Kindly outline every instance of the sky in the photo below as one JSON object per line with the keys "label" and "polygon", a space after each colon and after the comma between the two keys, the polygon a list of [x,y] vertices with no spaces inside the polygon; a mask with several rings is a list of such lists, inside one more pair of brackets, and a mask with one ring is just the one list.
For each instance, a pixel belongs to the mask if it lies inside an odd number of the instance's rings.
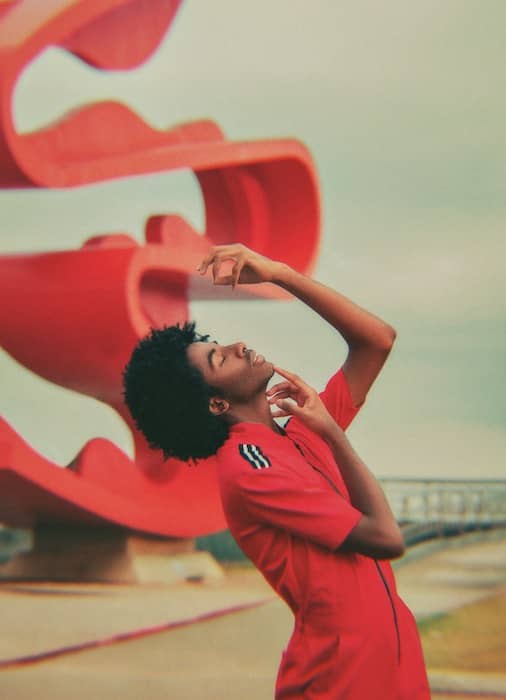
{"label": "sky", "polygon": [[[425,0],[421,2],[362,0],[259,0],[255,3],[216,0],[184,3],[161,47],[139,70],[122,73],[99,73],[58,48],[49,48],[20,78],[13,109],[18,130],[27,131],[41,127],[82,102],[113,98],[127,103],[154,127],[167,128],[179,122],[208,117],[217,121],[230,139],[294,137],[306,144],[314,159],[321,189],[322,236],[315,276],[394,325],[399,334],[393,352],[348,434],[355,447],[378,477],[504,478],[506,458],[505,395],[506,315],[506,136],[505,46],[506,4],[501,0]],[[0,191],[0,250],[5,253],[73,249],[94,234],[123,231],[141,240],[144,222],[152,213],[177,212],[203,231],[203,203],[193,174],[182,171],[131,178],[70,190]],[[332,330],[299,302],[194,302],[191,311],[201,327],[222,342],[242,340],[278,364],[296,372],[319,389],[344,360],[347,348]],[[130,434],[110,407],[39,379],[2,352],[0,412],[40,453],[62,465],[69,463],[87,439],[102,435],[132,454]]]}

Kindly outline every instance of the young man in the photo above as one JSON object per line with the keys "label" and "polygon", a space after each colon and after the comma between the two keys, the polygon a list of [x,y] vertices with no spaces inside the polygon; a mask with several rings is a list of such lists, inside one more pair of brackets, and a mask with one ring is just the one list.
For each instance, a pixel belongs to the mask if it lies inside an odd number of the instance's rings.
{"label": "young man", "polygon": [[[240,245],[216,246],[198,268],[203,275],[211,265],[215,285],[273,282],[302,300],[340,333],[350,348],[345,362],[320,395],[299,377],[276,366],[241,342],[226,346],[208,342],[207,336],[198,336],[193,323],[154,331],[137,346],[125,371],[125,399],[138,426],[153,447],[185,460],[216,455],[223,506],[230,530],[240,546],[295,614],[295,628],[281,663],[276,684],[277,700],[429,700],[430,694],[415,619],[398,595],[389,560],[403,554],[402,535],[379,484],[352,447],[343,432],[357,413],[389,353],[396,335],[391,327],[335,291]],[[283,379],[267,391],[269,381],[275,372]],[[273,417],[290,417],[284,429],[278,426]],[[223,263],[233,260],[231,273],[223,274]]]}

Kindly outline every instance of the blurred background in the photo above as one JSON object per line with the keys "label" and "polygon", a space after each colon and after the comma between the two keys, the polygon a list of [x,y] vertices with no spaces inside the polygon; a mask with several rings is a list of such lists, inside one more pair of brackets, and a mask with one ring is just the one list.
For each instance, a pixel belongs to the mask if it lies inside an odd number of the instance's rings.
{"label": "blurred background", "polygon": [[[506,397],[505,387],[506,299],[506,180],[505,3],[501,0],[425,0],[417,3],[398,0],[279,0],[191,2],[186,0],[157,53],[140,68],[127,73],[96,71],[62,50],[50,47],[23,73],[15,95],[15,122],[21,132],[41,128],[82,103],[110,99],[123,101],[159,130],[206,116],[218,122],[231,140],[295,137],[307,145],[316,163],[322,198],[321,244],[314,276],[385,319],[399,332],[395,348],[349,433],[357,451],[383,481],[410,548],[395,566],[399,590],[417,618],[434,697],[506,697],[505,653],[506,647],[506,547],[505,524]],[[121,585],[75,582],[3,582],[1,591],[0,694],[10,700],[108,697],[192,700],[240,696],[245,700],[271,696],[279,657],[293,625],[288,611],[247,564],[227,533],[197,539],[197,550],[210,550],[219,561],[208,581],[182,574],[176,583]],[[176,212],[202,232],[205,216],[197,181],[189,171],[128,178],[69,190],[0,190],[0,251],[5,254],[74,249],[95,234],[127,232],[141,242],[148,216]],[[320,388],[345,359],[345,344],[300,302],[235,301],[192,303],[191,312],[202,331],[225,343],[240,340]],[[133,457],[130,432],[110,407],[37,378],[0,350],[0,414],[39,452],[62,466],[69,464],[87,440],[100,436],[110,439]],[[0,562],[31,546],[30,532],[0,529]],[[183,570],[190,565],[176,555],[169,565]]]}
{"label": "blurred background", "polygon": [[[38,128],[83,102],[112,98],[126,102],[152,125],[163,129],[179,122],[208,116],[218,122],[231,140],[292,136],[304,141],[313,155],[320,180],[323,217],[320,253],[314,277],[331,285],[391,323],[398,330],[397,346],[349,435],[376,475],[486,479],[503,476],[506,453],[505,408],[506,292],[505,257],[506,94],[504,90],[506,5],[500,0],[426,0],[422,3],[334,0],[239,3],[230,0],[184,3],[160,50],[141,68],[130,73],[100,73],[58,49],[48,49],[22,76],[15,97],[15,123],[23,132]],[[193,174],[182,171],[127,179],[69,190],[0,191],[0,243],[3,253],[76,248],[94,233],[127,232],[142,241],[143,224],[149,215],[176,211],[202,231],[204,210]],[[194,302],[191,312],[201,328],[222,342],[241,340],[320,388],[345,358],[344,344],[318,319],[298,302]],[[129,433],[110,407],[40,380],[3,353],[0,358],[1,413],[40,453],[64,466],[90,437],[106,436],[132,455]]]}

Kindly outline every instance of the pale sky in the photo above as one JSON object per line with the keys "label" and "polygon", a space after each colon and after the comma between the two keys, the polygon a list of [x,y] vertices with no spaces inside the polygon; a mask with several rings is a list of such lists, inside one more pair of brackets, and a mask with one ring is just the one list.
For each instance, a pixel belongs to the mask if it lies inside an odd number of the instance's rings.
{"label": "pale sky", "polygon": [[[323,216],[322,241],[315,277],[330,284],[387,320],[399,331],[395,350],[349,434],[357,449],[378,476],[504,477],[506,460],[505,395],[506,124],[505,49],[506,4],[501,0],[426,0],[416,3],[394,0],[316,0],[312,3],[290,0],[187,2],[159,50],[141,69],[123,74],[101,74],[60,50],[50,49],[22,75],[16,95],[15,118],[20,130],[36,129],[82,102],[116,98],[127,103],[152,125],[163,129],[179,122],[208,117],[216,120],[233,140],[294,136],[305,143],[313,155],[320,180]],[[5,252],[73,249],[93,234],[124,231],[141,239],[144,221],[154,213],[178,212],[203,229],[203,211],[198,188],[190,172],[173,172],[61,191],[0,192],[1,248]],[[300,304],[199,302],[191,310],[203,329],[224,342],[242,339],[269,358],[297,372],[319,388],[344,359],[345,347],[330,330]],[[131,454],[130,438],[120,419],[105,406],[38,379],[3,353],[0,359],[2,415],[40,452],[62,465],[70,461],[88,438],[108,437]]]}

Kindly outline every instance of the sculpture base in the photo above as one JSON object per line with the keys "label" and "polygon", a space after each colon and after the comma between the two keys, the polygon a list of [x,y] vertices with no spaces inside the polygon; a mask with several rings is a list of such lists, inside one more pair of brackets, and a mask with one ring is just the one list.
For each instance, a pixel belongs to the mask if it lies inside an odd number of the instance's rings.
{"label": "sculpture base", "polygon": [[209,553],[195,550],[195,541],[191,539],[170,539],[130,533],[119,528],[82,526],[65,524],[38,525],[34,532],[32,551],[19,554],[0,566],[0,580],[13,580],[122,583],[154,584],[159,583],[166,584],[188,581],[208,582],[222,579],[224,575],[221,567]]}

